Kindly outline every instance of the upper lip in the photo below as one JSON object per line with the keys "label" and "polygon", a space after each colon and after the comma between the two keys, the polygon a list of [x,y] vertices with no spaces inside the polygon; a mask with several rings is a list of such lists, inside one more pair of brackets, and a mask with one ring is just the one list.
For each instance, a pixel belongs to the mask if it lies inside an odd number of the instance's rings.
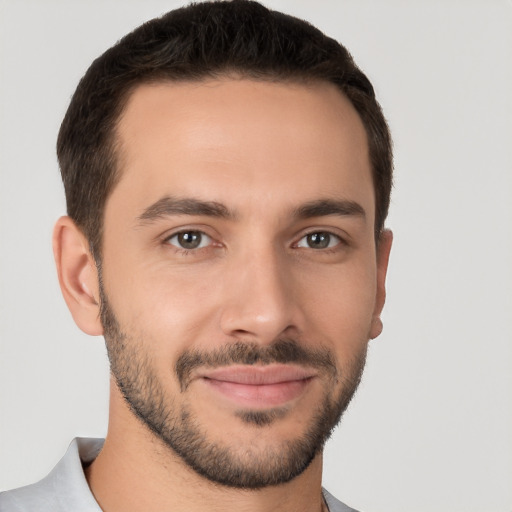
{"label": "upper lip", "polygon": [[198,372],[197,377],[202,378],[238,384],[253,385],[269,385],[301,380],[305,380],[316,376],[316,372],[311,369],[296,365],[284,364],[269,364],[267,365],[235,365],[210,369],[203,369]]}

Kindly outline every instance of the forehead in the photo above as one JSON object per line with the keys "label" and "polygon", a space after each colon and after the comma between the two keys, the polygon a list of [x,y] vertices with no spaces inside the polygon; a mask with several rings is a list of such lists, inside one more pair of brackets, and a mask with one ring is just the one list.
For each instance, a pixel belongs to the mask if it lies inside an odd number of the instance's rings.
{"label": "forehead", "polygon": [[317,195],[330,196],[350,195],[349,199],[363,200],[354,196],[365,196],[370,217],[373,213],[373,191],[366,134],[363,124],[351,103],[333,84],[323,83],[301,84],[282,82],[268,82],[227,78],[197,82],[169,82],[139,86],[132,94],[119,121],[117,134],[120,150],[119,166],[121,178],[112,195],[131,196],[139,209],[165,195],[198,196],[203,199],[229,202],[234,207],[249,204],[256,195],[283,203],[316,199]]}

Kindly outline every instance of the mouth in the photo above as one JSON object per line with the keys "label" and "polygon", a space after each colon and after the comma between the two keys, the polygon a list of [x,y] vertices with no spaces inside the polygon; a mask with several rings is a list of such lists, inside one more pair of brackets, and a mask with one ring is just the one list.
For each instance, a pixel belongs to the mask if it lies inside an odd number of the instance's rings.
{"label": "mouth", "polygon": [[241,407],[261,410],[274,407],[282,406],[301,396],[306,390],[317,375],[314,370],[295,365],[281,364],[272,364],[261,366],[256,366],[237,365],[212,369],[205,369],[198,374],[197,379],[206,385],[208,389],[237,406]]}

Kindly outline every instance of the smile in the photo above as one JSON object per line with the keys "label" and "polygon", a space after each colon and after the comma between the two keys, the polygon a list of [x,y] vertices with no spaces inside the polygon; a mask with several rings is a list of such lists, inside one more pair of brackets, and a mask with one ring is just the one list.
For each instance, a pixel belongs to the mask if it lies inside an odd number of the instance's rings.
{"label": "smile", "polygon": [[238,406],[260,409],[281,406],[301,396],[316,376],[316,372],[299,366],[278,364],[262,366],[249,366],[239,365],[202,371],[198,377],[212,391]]}

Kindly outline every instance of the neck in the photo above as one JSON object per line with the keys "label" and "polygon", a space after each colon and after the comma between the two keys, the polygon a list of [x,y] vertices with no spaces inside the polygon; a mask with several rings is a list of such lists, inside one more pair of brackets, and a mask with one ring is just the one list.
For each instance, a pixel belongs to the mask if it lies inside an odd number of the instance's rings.
{"label": "neck", "polygon": [[236,509],[246,512],[282,512],[323,511],[323,501],[321,493],[322,455],[318,454],[304,472],[287,483],[255,490],[239,489],[212,483],[187,466],[179,457],[134,416],[122,400],[112,397],[109,429],[103,449],[97,458],[86,470],[86,477],[92,492],[104,512],[133,512],[143,510],[147,512],[160,512],[168,510],[175,512],[205,512]]}

